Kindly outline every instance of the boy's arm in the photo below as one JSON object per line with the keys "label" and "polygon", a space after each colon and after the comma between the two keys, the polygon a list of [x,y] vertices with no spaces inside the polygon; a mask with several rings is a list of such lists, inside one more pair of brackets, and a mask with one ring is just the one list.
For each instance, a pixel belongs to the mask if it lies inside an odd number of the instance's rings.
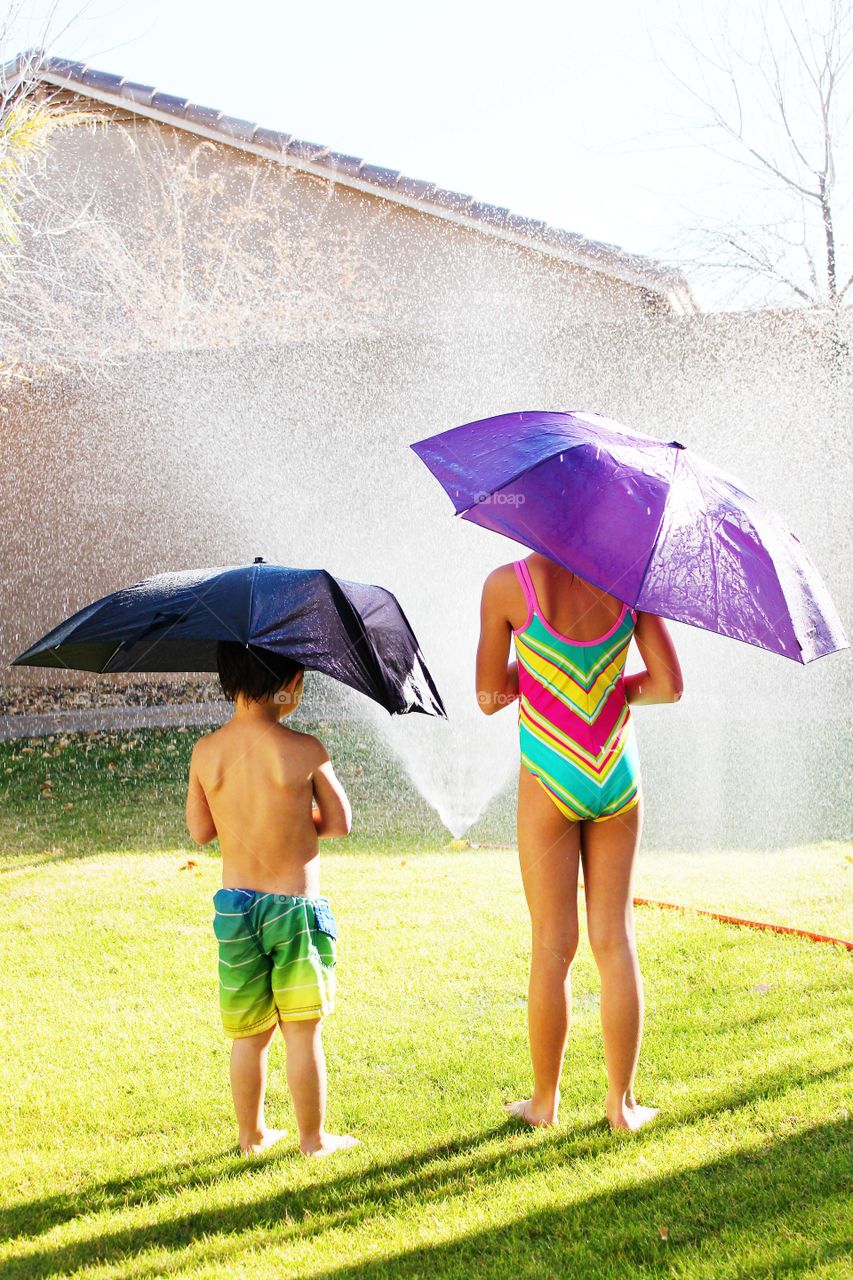
{"label": "boy's arm", "polygon": [[350,834],[352,818],[350,803],[343,787],[336,776],[330,759],[324,747],[315,739],[317,750],[317,760],[312,771],[312,781],[314,800],[313,817],[319,838],[330,838],[344,836]]}
{"label": "boy's arm", "polygon": [[186,806],[186,822],[189,833],[193,841],[199,844],[206,844],[216,838],[217,832],[204,791],[198,776],[196,758],[196,748],[191,759]]}

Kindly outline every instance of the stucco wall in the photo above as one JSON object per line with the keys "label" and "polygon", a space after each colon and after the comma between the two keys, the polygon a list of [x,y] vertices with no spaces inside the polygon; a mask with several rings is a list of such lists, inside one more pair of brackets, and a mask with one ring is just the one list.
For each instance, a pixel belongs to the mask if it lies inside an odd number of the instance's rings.
{"label": "stucco wall", "polygon": [[40,355],[95,360],[142,349],[178,349],[387,332],[441,335],[466,327],[579,325],[643,314],[656,304],[643,289],[495,238],[151,122],[100,122],[57,129],[22,210],[23,254],[15,288],[24,306],[10,313],[0,329],[3,345],[24,360]]}

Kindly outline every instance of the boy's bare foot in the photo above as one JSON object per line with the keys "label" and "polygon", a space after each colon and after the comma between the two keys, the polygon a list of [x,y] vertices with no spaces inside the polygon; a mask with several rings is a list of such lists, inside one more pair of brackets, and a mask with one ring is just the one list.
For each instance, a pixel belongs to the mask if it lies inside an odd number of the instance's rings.
{"label": "boy's bare foot", "polygon": [[558,1125],[558,1120],[557,1112],[558,1102],[551,1109],[540,1109],[534,1106],[532,1099],[523,1099],[504,1104],[504,1110],[510,1115],[525,1122],[532,1127],[548,1127]]}
{"label": "boy's bare foot", "polygon": [[350,1135],[338,1135],[322,1133],[317,1138],[300,1145],[303,1154],[310,1157],[321,1157],[333,1154],[339,1151],[351,1149],[358,1145],[358,1139]]}
{"label": "boy's bare foot", "polygon": [[253,1135],[245,1138],[241,1137],[239,1143],[241,1154],[244,1156],[259,1155],[287,1136],[287,1130],[281,1129],[265,1129],[258,1135]]}
{"label": "boy's bare foot", "polygon": [[635,1132],[654,1119],[660,1113],[658,1108],[642,1106],[632,1097],[620,1100],[612,1101],[608,1098],[605,1104],[607,1118],[612,1129],[616,1131],[626,1131]]}

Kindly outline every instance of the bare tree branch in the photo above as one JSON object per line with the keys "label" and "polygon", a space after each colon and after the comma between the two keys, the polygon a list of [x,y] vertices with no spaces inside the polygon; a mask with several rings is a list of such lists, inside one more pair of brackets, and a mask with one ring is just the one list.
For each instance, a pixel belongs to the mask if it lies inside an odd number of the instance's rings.
{"label": "bare tree branch", "polygon": [[[777,212],[758,232],[767,252],[759,251],[756,233],[736,224],[705,228],[705,246],[716,271],[726,260],[736,272],[750,271],[775,288],[764,294],[837,309],[850,287],[850,280],[839,290],[839,255],[850,257],[849,217],[842,235],[838,218],[847,213],[853,169],[851,70],[853,66],[853,2],[849,0],[770,0],[732,0],[713,33],[700,36],[682,25],[681,34],[689,62],[675,70],[664,62],[670,76],[700,110],[700,129],[720,141],[717,147],[701,136],[698,140],[750,176],[755,202]],[[798,230],[795,235],[779,235],[781,221]],[[736,15],[739,29],[734,30],[729,18]]]}
{"label": "bare tree branch", "polygon": [[[36,366],[81,368],[95,360],[111,362],[136,349],[175,350],[235,343],[299,340],[325,333],[374,332],[389,284],[379,276],[383,264],[369,246],[385,207],[381,202],[356,224],[342,215],[340,191],[320,178],[298,178],[287,168],[229,152],[210,140],[189,140],[185,133],[150,122],[131,124],[112,121],[109,132],[112,162],[108,178],[97,166],[92,170],[97,185],[83,185],[56,160],[27,185],[22,241],[0,306],[0,349]],[[128,213],[126,191],[135,193]],[[80,128],[101,128],[92,120]]]}

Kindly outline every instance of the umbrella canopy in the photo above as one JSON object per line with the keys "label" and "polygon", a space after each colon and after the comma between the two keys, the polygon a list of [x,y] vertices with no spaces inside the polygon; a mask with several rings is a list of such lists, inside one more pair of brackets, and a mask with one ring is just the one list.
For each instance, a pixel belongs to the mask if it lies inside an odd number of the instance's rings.
{"label": "umbrella canopy", "polygon": [[391,713],[421,712],[445,716],[444,705],[421,655],[416,638],[394,595],[381,587],[336,579],[326,571],[288,568],[258,561],[248,566],[202,569],[162,574],[110,594],[77,612],[16,658],[13,665],[57,667],[100,672],[217,671],[217,642],[232,641],[255,645],[289,657],[307,668],[318,670],[367,695]]}
{"label": "umbrella canopy", "polygon": [[848,645],[840,620],[818,571],[794,535],[738,483],[674,441],[668,444],[590,412],[510,412],[448,430],[411,446],[452,498],[457,515],[507,536],[556,561],[632,607],[731,637],[805,663]]}

